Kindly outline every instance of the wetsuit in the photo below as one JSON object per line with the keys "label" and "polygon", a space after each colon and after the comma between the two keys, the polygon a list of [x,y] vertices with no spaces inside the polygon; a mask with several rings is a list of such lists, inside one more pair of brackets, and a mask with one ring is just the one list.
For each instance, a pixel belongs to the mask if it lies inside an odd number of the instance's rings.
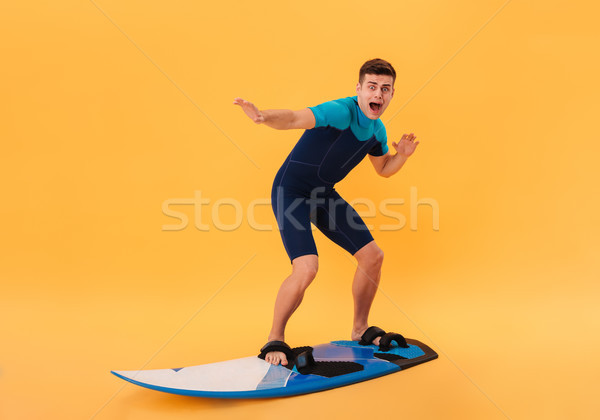
{"label": "wetsuit", "polygon": [[374,239],[365,224],[358,214],[334,189],[334,185],[345,177],[366,155],[381,156],[388,152],[386,131],[382,121],[368,119],[358,106],[357,97],[349,97],[324,103],[314,107],[309,107],[315,116],[316,124],[313,129],[306,130],[284,162],[274,180],[272,191],[272,205],[285,248],[291,261],[300,256],[313,254],[318,256],[310,225],[311,222],[327,237],[353,255],[361,248]]}

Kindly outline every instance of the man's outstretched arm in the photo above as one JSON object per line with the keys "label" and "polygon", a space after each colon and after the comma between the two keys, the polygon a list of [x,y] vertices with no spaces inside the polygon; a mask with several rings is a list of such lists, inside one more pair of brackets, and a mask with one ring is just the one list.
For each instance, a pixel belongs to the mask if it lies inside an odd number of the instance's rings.
{"label": "man's outstretched arm", "polygon": [[314,115],[310,109],[306,108],[301,110],[295,111],[285,109],[273,110],[260,110],[252,103],[241,98],[236,98],[233,103],[240,106],[244,111],[248,117],[258,124],[264,124],[270,127],[281,130],[292,129],[311,129],[315,127],[316,121]]}
{"label": "man's outstretched arm", "polygon": [[376,156],[368,155],[377,173],[384,177],[389,177],[399,171],[407,160],[414,152],[419,142],[414,142],[416,138],[412,132],[411,134],[404,134],[398,143],[394,142],[392,144],[397,153],[393,155],[389,152],[382,156]]}

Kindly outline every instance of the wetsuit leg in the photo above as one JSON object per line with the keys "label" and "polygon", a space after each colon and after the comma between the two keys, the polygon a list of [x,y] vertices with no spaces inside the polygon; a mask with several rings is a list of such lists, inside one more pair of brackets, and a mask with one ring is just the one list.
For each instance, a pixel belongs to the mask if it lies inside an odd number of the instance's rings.
{"label": "wetsuit leg", "polygon": [[297,192],[292,188],[280,186],[276,186],[272,191],[272,206],[277,222],[282,240],[287,253],[291,261],[300,256],[313,254],[318,255],[316,246],[311,229],[310,214],[310,207],[305,196]]}
{"label": "wetsuit leg", "polygon": [[352,206],[350,206],[334,189],[328,196],[324,203],[317,206],[315,217],[312,221],[322,233],[338,245],[353,255],[365,245],[374,240],[370,232],[362,219]]}

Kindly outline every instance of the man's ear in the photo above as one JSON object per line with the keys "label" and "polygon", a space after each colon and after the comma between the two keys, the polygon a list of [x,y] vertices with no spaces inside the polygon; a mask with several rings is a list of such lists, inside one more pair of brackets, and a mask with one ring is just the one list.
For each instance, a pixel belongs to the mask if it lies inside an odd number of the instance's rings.
{"label": "man's ear", "polygon": [[391,96],[393,97],[395,93],[395,89],[396,88],[392,87],[392,92]]}
{"label": "man's ear", "polygon": [[356,89],[356,93],[359,93],[361,88],[360,81],[358,84],[357,82]]}

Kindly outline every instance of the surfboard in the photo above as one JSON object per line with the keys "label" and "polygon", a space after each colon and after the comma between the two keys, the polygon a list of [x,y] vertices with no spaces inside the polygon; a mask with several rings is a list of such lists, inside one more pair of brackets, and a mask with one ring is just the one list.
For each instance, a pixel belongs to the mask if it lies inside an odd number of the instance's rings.
{"label": "surfboard", "polygon": [[[181,368],[129,371],[110,371],[116,376],[134,384],[154,390],[180,395],[215,398],[268,398],[298,395],[327,390],[372,379],[403,370],[436,359],[438,354],[426,345],[416,340],[407,339],[408,348],[394,346],[388,351],[380,351],[376,345],[361,346],[355,341],[334,341],[312,347],[312,353],[315,363],[309,374],[300,373],[295,365],[292,369],[279,365],[273,365],[255,356],[221,362]],[[305,350],[311,347],[299,348]]]}

